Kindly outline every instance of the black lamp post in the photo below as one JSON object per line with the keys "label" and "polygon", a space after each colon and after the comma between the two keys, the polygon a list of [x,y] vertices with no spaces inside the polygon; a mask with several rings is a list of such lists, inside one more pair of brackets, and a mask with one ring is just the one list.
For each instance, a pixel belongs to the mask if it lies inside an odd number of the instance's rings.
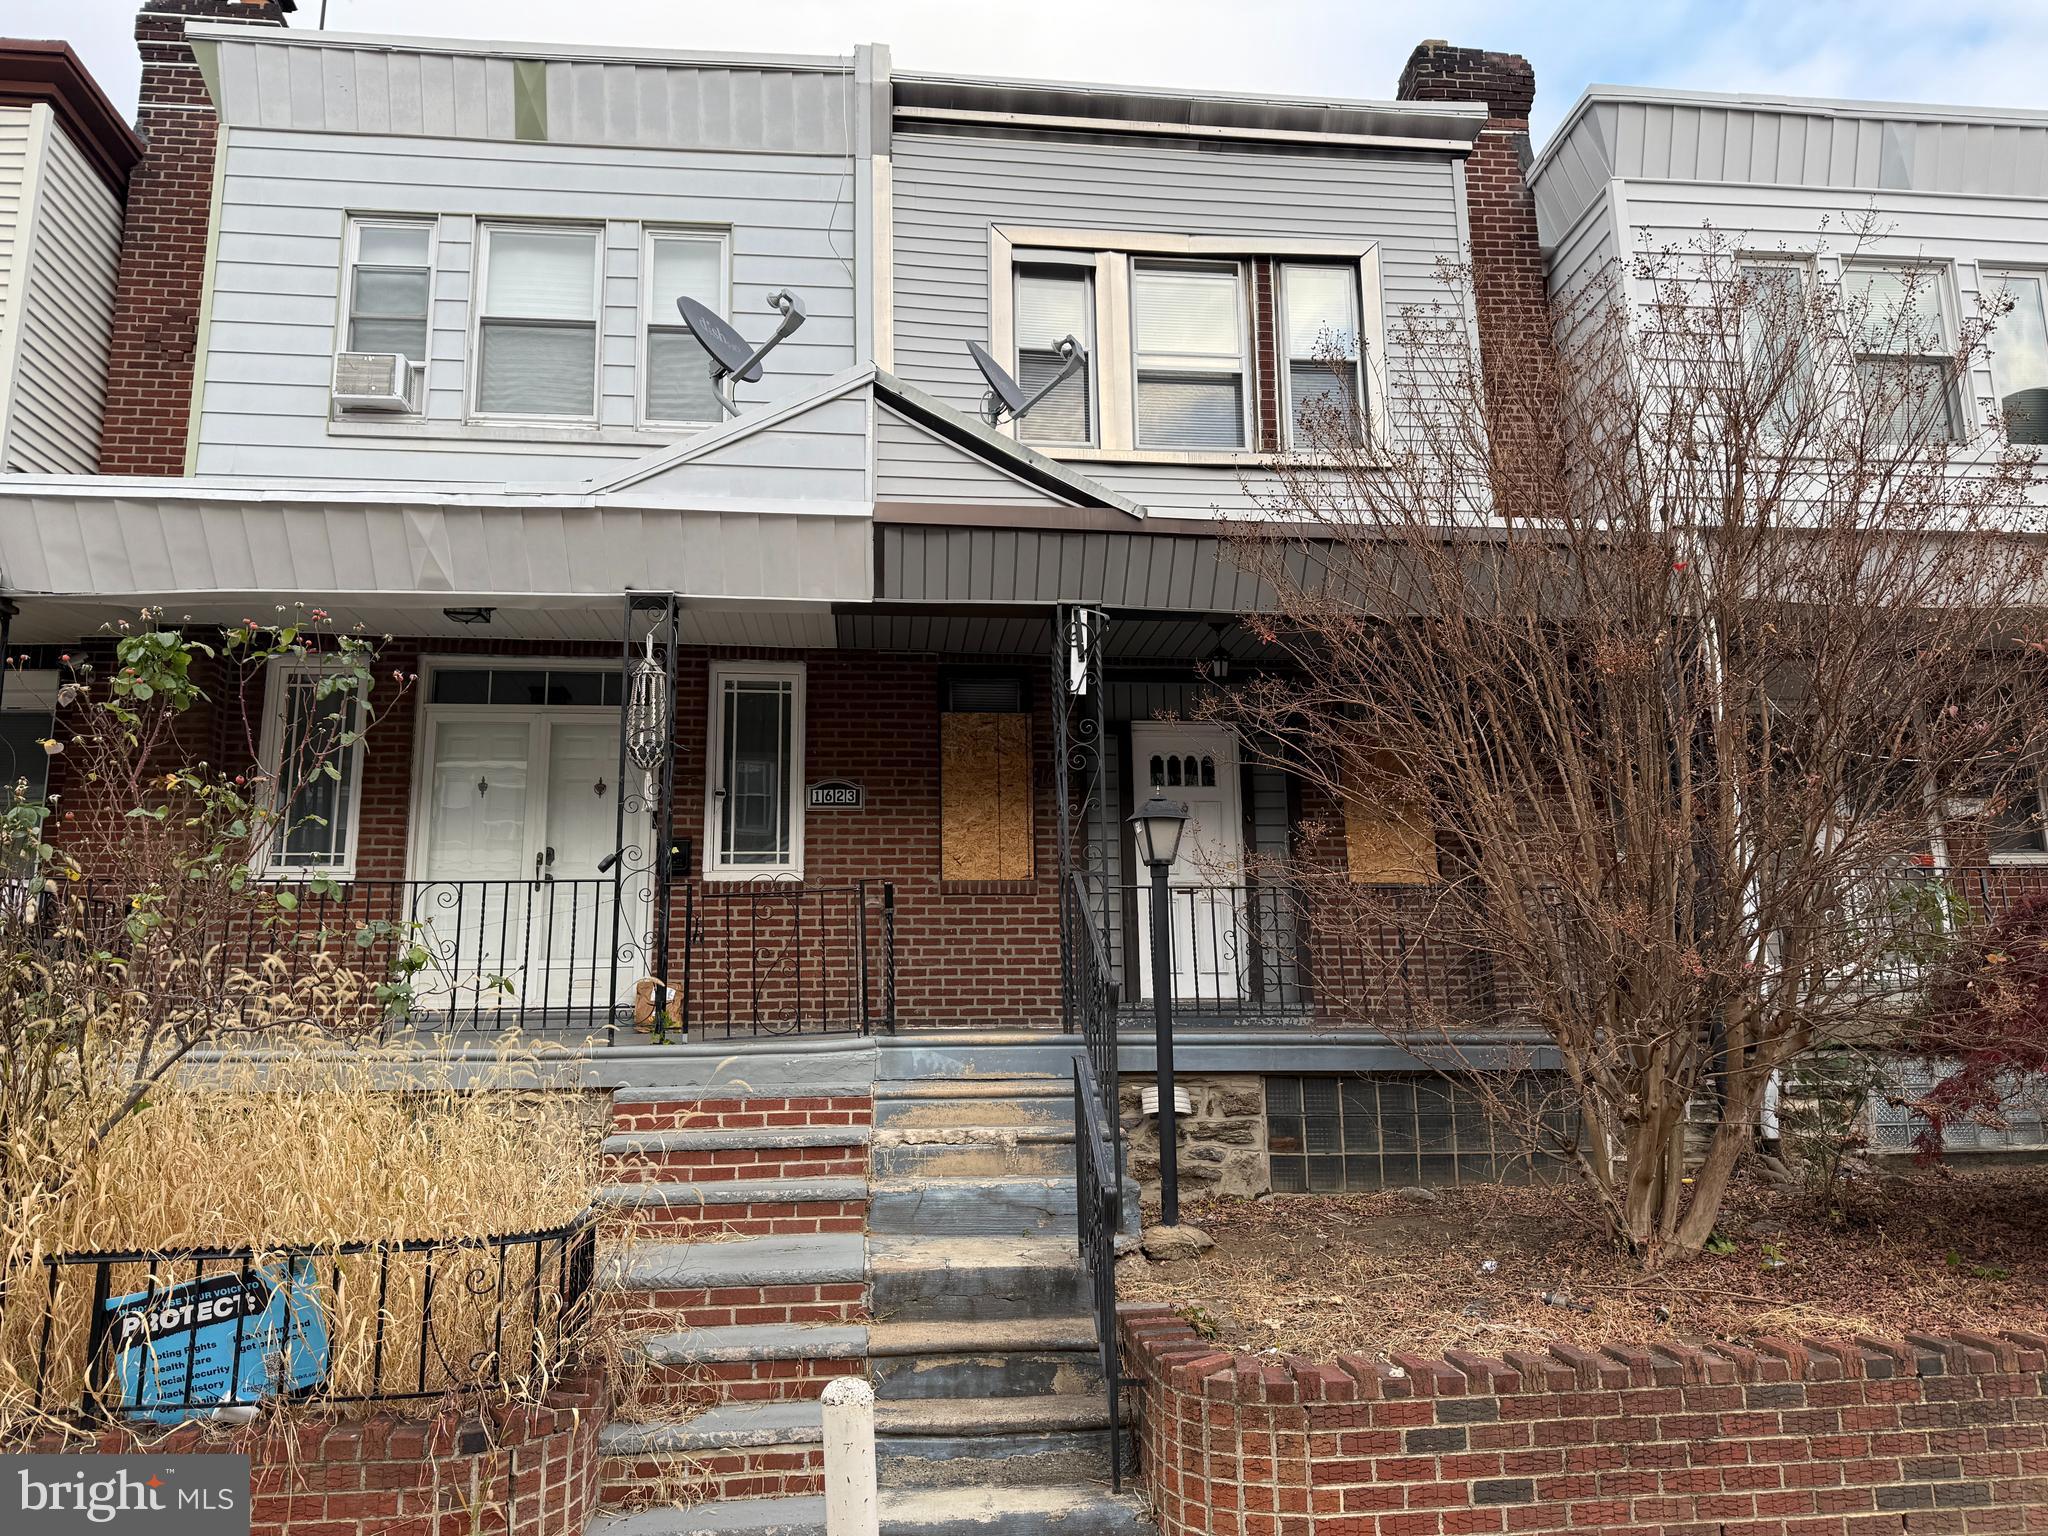
{"label": "black lamp post", "polygon": [[1171,994],[1173,969],[1167,872],[1176,860],[1188,814],[1187,805],[1155,794],[1130,818],[1138,856],[1151,872],[1151,939],[1161,1183],[1161,1222],[1168,1227],[1179,1225],[1177,1181],[1177,1124],[1172,1047]]}

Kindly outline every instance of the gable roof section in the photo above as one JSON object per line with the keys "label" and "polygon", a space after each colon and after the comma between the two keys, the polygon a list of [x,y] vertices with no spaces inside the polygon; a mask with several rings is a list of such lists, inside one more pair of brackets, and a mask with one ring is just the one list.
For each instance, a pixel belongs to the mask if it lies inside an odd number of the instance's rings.
{"label": "gable roof section", "polygon": [[635,502],[696,501],[708,496],[803,500],[923,502],[1017,507],[1094,507],[1142,520],[1143,507],[1080,473],[989,428],[980,420],[868,364],[836,374],[805,396],[725,422],[634,462],[610,477],[588,483],[587,491],[604,497],[631,489]]}

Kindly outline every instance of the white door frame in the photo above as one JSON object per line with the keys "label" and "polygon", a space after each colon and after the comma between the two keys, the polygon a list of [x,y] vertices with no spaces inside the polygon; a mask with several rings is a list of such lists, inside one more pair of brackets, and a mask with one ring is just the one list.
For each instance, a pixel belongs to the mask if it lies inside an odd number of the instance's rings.
{"label": "white door frame", "polygon": [[[1227,826],[1210,829],[1212,845],[1221,841],[1230,853],[1236,869],[1191,878],[1184,875],[1173,881],[1179,889],[1211,884],[1235,892],[1244,882],[1245,845],[1240,742],[1233,727],[1196,722],[1132,721],[1128,730],[1129,761],[1127,765],[1134,809],[1155,792],[1149,773],[1149,758],[1156,752],[1198,758],[1213,756],[1218,781],[1211,792],[1225,804]],[[1137,918],[1134,933],[1139,948],[1126,967],[1138,997],[1151,998],[1150,871],[1134,861],[1132,877],[1138,887]],[[1243,1001],[1247,990],[1244,954],[1237,932],[1241,917],[1234,894],[1227,898],[1231,910],[1209,912],[1211,922],[1229,926],[1211,937],[1226,940],[1236,958],[1237,980],[1226,996],[1218,982],[1216,997],[1197,997],[1223,1006]],[[1183,799],[1186,787],[1168,783],[1155,789],[1167,799]],[[1178,982],[1182,964],[1176,927],[1175,973]],[[1199,968],[1201,956],[1190,955],[1186,963]],[[1180,898],[1201,902],[1203,897]]]}

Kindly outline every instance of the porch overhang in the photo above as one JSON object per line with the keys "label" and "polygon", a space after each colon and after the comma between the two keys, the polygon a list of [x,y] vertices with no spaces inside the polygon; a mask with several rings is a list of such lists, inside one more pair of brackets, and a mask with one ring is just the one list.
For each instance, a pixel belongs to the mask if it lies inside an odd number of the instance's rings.
{"label": "porch overhang", "polygon": [[491,604],[515,612],[570,614],[600,608],[611,619],[623,590],[672,591],[711,608],[809,608],[825,614],[834,603],[866,601],[872,590],[871,514],[866,502],[782,502],[706,497],[679,506],[585,491],[349,489],[107,477],[59,477],[0,481],[0,588],[33,611],[165,604],[182,613],[289,599],[352,611],[376,628],[370,614],[438,615],[440,608]]}

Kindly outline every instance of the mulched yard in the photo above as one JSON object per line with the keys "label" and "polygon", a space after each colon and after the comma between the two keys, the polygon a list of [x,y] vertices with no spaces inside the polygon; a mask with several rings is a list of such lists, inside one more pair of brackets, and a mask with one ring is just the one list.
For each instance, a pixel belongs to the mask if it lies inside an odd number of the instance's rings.
{"label": "mulched yard", "polygon": [[1119,1298],[1187,1304],[1192,1322],[1231,1347],[1316,1355],[1467,1348],[1487,1353],[1553,1338],[1574,1343],[1743,1341],[1765,1335],[1883,1336],[1948,1329],[2048,1331],[2048,1168],[1907,1168],[1863,1176],[1828,1203],[1745,1181],[1723,1208],[1719,1230],[1728,1247],[1647,1275],[1601,1235],[1590,1206],[1570,1188],[1486,1187],[1350,1196],[1291,1196],[1188,1204],[1182,1218],[1215,1237],[1216,1247],[1196,1258],[1164,1263],[1128,1260],[1118,1267]]}

